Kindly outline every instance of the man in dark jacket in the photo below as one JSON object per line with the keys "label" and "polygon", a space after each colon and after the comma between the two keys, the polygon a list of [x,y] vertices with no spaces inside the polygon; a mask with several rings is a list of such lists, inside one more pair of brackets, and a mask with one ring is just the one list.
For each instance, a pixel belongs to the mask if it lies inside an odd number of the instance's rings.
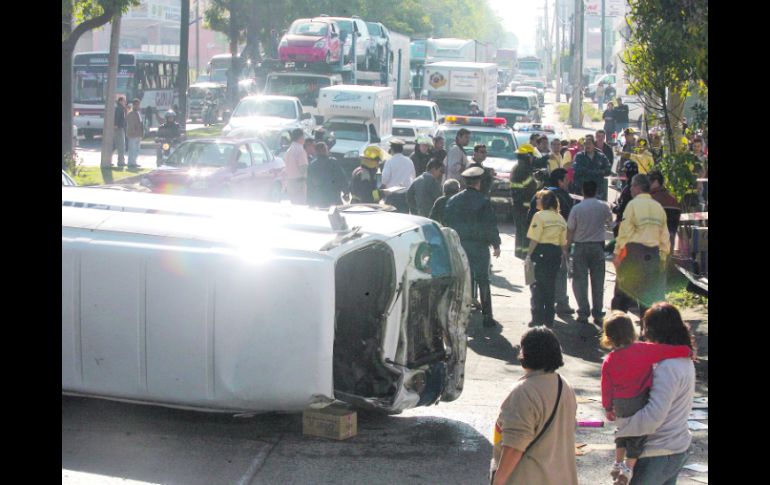
{"label": "man in dark jacket", "polygon": [[429,162],[424,172],[414,180],[407,191],[407,200],[411,214],[428,217],[435,202],[442,194],[442,189],[440,183],[445,171],[443,163],[434,160]]}
{"label": "man in dark jacket", "polygon": [[430,145],[430,139],[419,137],[415,143],[415,149],[410,158],[414,164],[415,170],[415,174],[419,175],[426,171],[428,163],[431,159],[429,151]]}
{"label": "man in dark jacket", "polygon": [[126,111],[127,111],[125,98],[121,96],[118,99],[116,103],[114,119],[114,138],[113,142],[118,154],[118,167],[122,167],[125,166],[126,126]]}
{"label": "man in dark jacket", "polygon": [[516,228],[515,247],[515,256],[523,260],[526,256],[528,251],[529,241],[526,236],[528,228],[527,221],[527,214],[530,206],[530,202],[537,190],[537,182],[533,175],[532,158],[534,151],[534,147],[529,144],[522,144],[517,151],[517,163],[511,174],[511,187],[513,207],[513,215]]}
{"label": "man in dark jacket", "polygon": [[615,126],[618,132],[622,132],[628,127],[629,123],[629,109],[628,105],[624,105],[620,96],[616,97],[616,105],[613,109],[613,118],[615,121]]}
{"label": "man in dark jacket", "polygon": [[482,168],[484,171],[481,181],[481,186],[480,190],[482,194],[488,197],[495,178],[495,171],[490,168],[483,167],[483,162],[487,157],[487,147],[483,144],[478,144],[474,146],[474,151],[471,162],[469,163],[468,168],[476,166]]}
{"label": "man in dark jacket", "polygon": [[[594,139],[592,135],[586,135],[585,140],[585,148],[583,152],[576,154],[574,165],[574,184],[580,189],[585,181],[591,180],[595,182],[598,187],[606,186],[605,177],[611,174],[611,168],[606,156],[596,149]],[[604,198],[601,197],[601,192],[596,197],[601,200],[606,200],[608,194],[604,193]]]}
{"label": "man in dark jacket", "polygon": [[433,148],[429,150],[430,158],[433,160],[438,160],[444,163],[447,156],[447,152],[444,148],[445,139],[441,136],[438,136],[433,139]]}
{"label": "man in dark jacket", "polygon": [[440,224],[444,225],[444,214],[446,205],[449,199],[460,191],[460,185],[458,181],[453,179],[448,179],[443,184],[443,195],[436,200],[430,213],[429,217]]}
{"label": "man in dark jacket", "polygon": [[[560,214],[566,221],[575,202],[568,191],[567,172],[564,168],[558,168],[551,172],[548,183],[544,190],[548,190],[555,193],[559,202],[559,210]],[[556,313],[561,315],[574,313],[574,309],[570,308],[567,290],[568,275],[566,266],[562,265],[557,274],[555,294]],[[527,228],[531,223],[532,219],[537,211],[536,202],[536,195],[530,200],[530,205],[527,217]]]}
{"label": "man in dark jacket", "polygon": [[323,142],[319,142],[315,144],[315,158],[310,164],[308,168],[308,190],[307,197],[308,205],[316,207],[327,207],[341,204],[341,194],[347,191],[345,174],[336,161],[328,156],[328,150],[327,145]]}
{"label": "man in dark jacket", "polygon": [[472,280],[472,286],[478,284],[485,327],[493,327],[498,323],[493,319],[489,273],[490,262],[489,245],[493,247],[495,257],[499,257],[501,240],[498,231],[495,213],[490,200],[480,193],[481,179],[484,171],[478,167],[473,167],[465,170],[462,174],[465,180],[466,189],[449,199],[445,211],[445,225],[457,231],[469,262]]}

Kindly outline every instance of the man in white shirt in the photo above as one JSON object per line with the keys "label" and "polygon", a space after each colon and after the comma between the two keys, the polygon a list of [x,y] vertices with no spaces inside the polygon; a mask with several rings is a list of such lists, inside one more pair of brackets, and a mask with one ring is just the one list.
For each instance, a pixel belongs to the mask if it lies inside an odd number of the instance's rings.
{"label": "man in white shirt", "polygon": [[308,160],[307,154],[304,148],[304,131],[300,128],[296,128],[291,133],[291,138],[292,142],[289,148],[284,155],[286,186],[287,194],[293,204],[305,204],[307,191],[306,187],[306,183]]}
{"label": "man in white shirt", "polygon": [[408,213],[408,206],[406,198],[406,191],[416,177],[413,161],[403,154],[404,141],[395,137],[390,142],[391,148],[390,152],[393,156],[385,162],[382,173],[381,189],[390,189],[401,188],[396,192],[390,192],[387,197],[386,202],[396,207],[398,212]]}
{"label": "man in white shirt", "polygon": [[446,161],[447,175],[447,179],[454,179],[460,181],[461,187],[465,187],[462,174],[468,166],[469,162],[465,153],[464,148],[470,142],[470,131],[462,127],[456,134],[455,143],[450,149],[447,155]]}

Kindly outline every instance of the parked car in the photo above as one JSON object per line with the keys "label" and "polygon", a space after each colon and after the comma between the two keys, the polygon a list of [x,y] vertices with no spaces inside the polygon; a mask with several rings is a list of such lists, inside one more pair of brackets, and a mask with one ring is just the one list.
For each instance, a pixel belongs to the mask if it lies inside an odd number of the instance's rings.
{"label": "parked car", "polygon": [[365,22],[361,19],[357,17],[329,17],[323,15],[312,20],[325,19],[334,21],[338,24],[341,33],[344,33],[346,38],[343,47],[344,61],[346,64],[352,60],[353,54],[351,53],[352,41],[352,36],[354,29],[357,30],[356,49],[356,54],[358,66],[366,71],[370,70],[370,65],[374,66],[374,60],[376,57],[376,46],[374,40],[370,35]]}
{"label": "parked car", "polygon": [[409,143],[414,143],[417,137],[424,136],[428,136],[433,137],[436,133],[440,124],[443,119],[437,104],[431,101],[407,100],[396,100],[393,104],[393,113],[392,132],[393,136],[400,138]]}
{"label": "parked car", "polygon": [[298,98],[291,96],[259,95],[246,97],[240,100],[223,130],[222,134],[226,136],[234,129],[246,127],[256,127],[263,128],[268,127],[285,128],[290,130],[296,128],[302,128],[308,137],[316,127],[315,119],[310,113],[306,113]]}
{"label": "parked car", "polygon": [[517,87],[517,92],[530,92],[534,94],[539,107],[544,107],[544,97],[541,96],[538,90],[535,86],[521,85]]}
{"label": "parked car", "polygon": [[297,411],[338,399],[360,407],[391,413],[459,398],[463,389],[471,297],[468,262],[455,231],[422,217],[390,213],[359,205],[328,212],[293,205],[76,188],[62,189],[62,282],[62,346],[61,359],[62,393],[166,406],[224,412]]}
{"label": "parked car", "polygon": [[197,139],[181,143],[162,166],[144,175],[139,183],[154,193],[243,198],[262,200],[280,200],[283,190],[282,178],[284,166],[282,159],[275,157],[262,140],[256,139]]}
{"label": "parked car", "polygon": [[375,66],[381,66],[387,64],[388,47],[389,39],[390,39],[388,30],[382,23],[376,22],[365,22],[370,35],[376,48]]}
{"label": "parked car", "polygon": [[294,21],[280,42],[278,49],[280,61],[323,62],[329,64],[339,62],[341,52],[340,29],[337,23],[332,20],[324,18],[298,19]]}
{"label": "parked car", "polygon": [[585,97],[588,97],[595,101],[597,87],[601,81],[604,84],[605,90],[605,99],[615,99],[615,94],[616,74],[598,74],[593,82],[588,85],[585,89]]}
{"label": "parked car", "polygon": [[518,92],[504,92],[497,95],[497,116],[505,118],[507,122],[508,126],[512,127],[516,122],[526,122],[539,121],[541,117],[538,104],[530,94]]}
{"label": "parked car", "polygon": [[187,118],[193,121],[198,120],[203,120],[204,101],[208,92],[211,92],[216,103],[217,107],[213,118],[217,120],[222,116],[223,109],[226,104],[226,89],[224,85],[217,83],[203,82],[199,82],[190,85],[187,90],[188,110]]}

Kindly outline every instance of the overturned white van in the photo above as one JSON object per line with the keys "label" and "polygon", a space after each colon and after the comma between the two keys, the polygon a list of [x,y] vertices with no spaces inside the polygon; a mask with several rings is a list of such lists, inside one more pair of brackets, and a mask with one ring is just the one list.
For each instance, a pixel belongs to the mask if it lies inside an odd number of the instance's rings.
{"label": "overturned white van", "polygon": [[289,205],[62,187],[62,392],[176,407],[232,412],[301,410],[314,403],[338,398],[361,407],[391,412],[458,398],[463,388],[470,289],[468,263],[455,232],[426,219],[353,206],[330,213]]}

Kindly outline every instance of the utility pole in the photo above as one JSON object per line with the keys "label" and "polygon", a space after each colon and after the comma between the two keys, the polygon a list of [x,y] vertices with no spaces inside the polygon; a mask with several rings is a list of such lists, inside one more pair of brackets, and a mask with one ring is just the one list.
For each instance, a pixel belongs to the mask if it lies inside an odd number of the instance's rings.
{"label": "utility pole", "polygon": [[559,9],[559,0],[555,0],[554,15],[555,36],[556,58],[557,62],[556,71],[556,102],[560,103],[561,83],[561,66],[562,52],[561,48],[559,27],[561,22],[561,13]]}
{"label": "utility pole", "polygon": [[582,128],[583,111],[582,113],[583,88],[582,64],[583,58],[583,29],[584,19],[583,0],[575,0],[574,49],[572,80],[572,102],[570,112],[570,123],[573,128]]}
{"label": "utility pole", "polygon": [[187,109],[187,105],[186,90],[188,85],[189,57],[188,53],[189,45],[189,32],[190,0],[181,0],[181,18],[180,41],[180,52],[179,50],[180,61],[177,79],[177,86],[178,92],[181,124],[182,132],[186,131]]}
{"label": "utility pole", "polygon": [[196,70],[196,81],[200,71],[200,66],[199,62],[200,58],[199,25],[200,21],[199,10],[199,0],[195,0],[195,23],[196,45],[196,62],[195,66]]}
{"label": "utility pole", "polygon": [[551,79],[551,39],[549,34],[550,30],[548,30],[548,0],[544,0],[545,2],[545,18],[543,24],[543,37],[545,37],[545,42],[543,42],[543,46],[545,49],[545,81],[547,85],[549,79]]}
{"label": "utility pole", "polygon": [[602,0],[601,9],[601,63],[600,61],[601,68],[600,72],[602,73],[605,72],[605,1],[607,0]]}

